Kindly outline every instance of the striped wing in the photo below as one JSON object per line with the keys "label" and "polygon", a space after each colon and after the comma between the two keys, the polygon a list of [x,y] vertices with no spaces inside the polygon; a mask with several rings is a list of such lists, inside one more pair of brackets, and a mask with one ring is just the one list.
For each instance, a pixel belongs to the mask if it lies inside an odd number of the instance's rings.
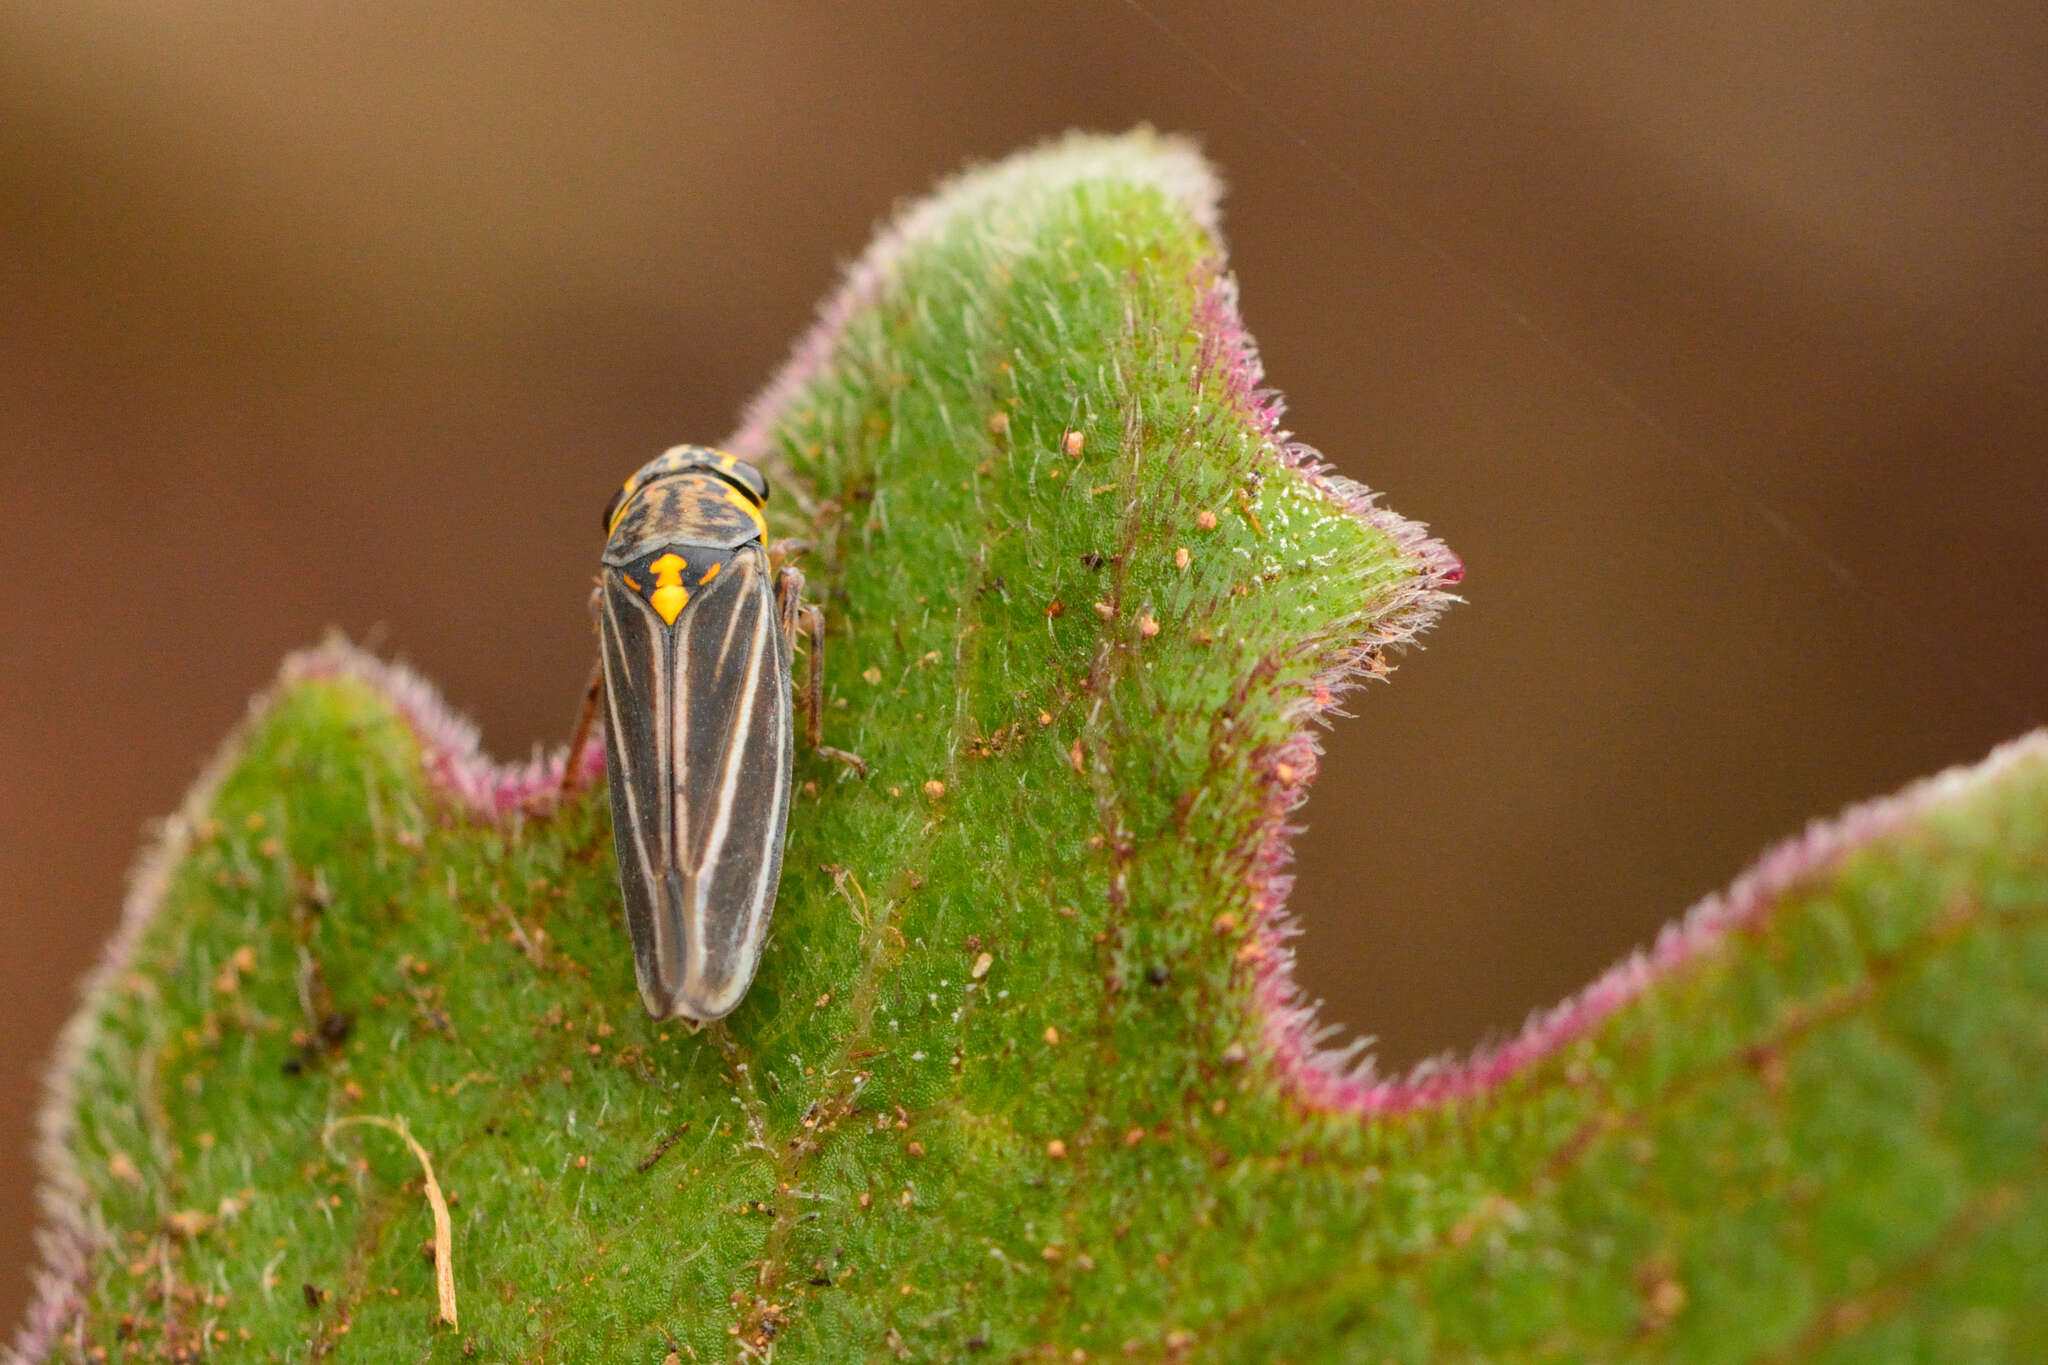
{"label": "striped wing", "polygon": [[709,583],[698,586],[672,627],[630,586],[622,569],[606,567],[602,595],[602,653],[608,703],[607,750],[616,846],[640,993],[655,1018],[719,1019],[737,1007],[753,979],[776,896],[788,803],[792,746],[789,643],[781,629],[767,559],[758,543],[735,548]]}

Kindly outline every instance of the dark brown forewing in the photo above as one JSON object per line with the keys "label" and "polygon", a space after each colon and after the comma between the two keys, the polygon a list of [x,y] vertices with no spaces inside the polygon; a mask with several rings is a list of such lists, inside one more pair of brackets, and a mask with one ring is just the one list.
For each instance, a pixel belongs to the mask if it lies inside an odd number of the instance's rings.
{"label": "dark brown forewing", "polygon": [[671,696],[672,648],[668,629],[642,600],[622,582],[620,572],[608,569],[602,578],[600,630],[606,693],[607,770],[619,874],[641,993],[649,1012],[664,1018],[683,973],[683,938],[674,914],[662,906],[662,889],[671,863],[667,737],[670,732],[666,710]]}
{"label": "dark brown forewing", "polygon": [[788,802],[792,738],[788,642],[780,630],[766,557],[759,545],[740,546],[678,621],[674,700],[669,711],[675,731],[673,748],[683,759],[675,766],[671,804],[676,813],[675,846],[681,849],[679,886],[689,947],[681,1004],[686,1013],[701,1019],[720,1018],[739,1003],[753,977],[776,896]]}

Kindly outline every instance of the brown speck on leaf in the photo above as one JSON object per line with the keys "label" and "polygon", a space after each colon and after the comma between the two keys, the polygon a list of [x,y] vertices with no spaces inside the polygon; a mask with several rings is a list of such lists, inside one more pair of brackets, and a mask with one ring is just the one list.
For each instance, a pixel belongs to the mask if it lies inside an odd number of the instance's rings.
{"label": "brown speck on leaf", "polygon": [[1043,1034],[1044,1041],[1049,1045],[1058,1045],[1061,1039],[1061,1035],[1055,1026],[1048,1025]]}
{"label": "brown speck on leaf", "polygon": [[1205,508],[1199,511],[1196,516],[1196,526],[1205,531],[1216,529],[1218,523],[1218,519],[1213,511]]}
{"label": "brown speck on leaf", "polygon": [[1233,1042],[1226,1047],[1221,1055],[1224,1062],[1233,1066],[1242,1064],[1247,1058],[1248,1054],[1247,1050],[1242,1042]]}
{"label": "brown speck on leaf", "polygon": [[1124,1144],[1128,1147],[1135,1147],[1143,1141],[1146,1131],[1141,1127],[1133,1127],[1124,1134]]}
{"label": "brown speck on leaf", "polygon": [[1765,1045],[1750,1049],[1744,1053],[1744,1061],[1755,1069],[1766,1090],[1774,1096],[1782,1095],[1787,1083],[1787,1070],[1784,1058],[1775,1048]]}
{"label": "brown speck on leaf", "polygon": [[195,1240],[210,1229],[214,1221],[213,1217],[199,1210],[176,1210],[163,1218],[164,1230],[177,1239],[187,1241]]}
{"label": "brown speck on leaf", "polygon": [[990,415],[987,421],[987,426],[990,433],[999,436],[1007,434],[1010,426],[1009,414],[1005,411],[999,410]]}
{"label": "brown speck on leaf", "polygon": [[1192,562],[1190,553],[1185,546],[1176,548],[1173,557],[1173,561],[1177,570],[1186,571]]}
{"label": "brown speck on leaf", "polygon": [[636,1172],[643,1174],[652,1169],[671,1148],[688,1132],[690,1124],[686,1121],[671,1129],[660,1138],[651,1152],[636,1165]]}
{"label": "brown speck on leaf", "polygon": [[1069,762],[1076,773],[1085,775],[1086,769],[1086,758],[1080,738],[1077,736],[1070,749],[1068,756]]}
{"label": "brown speck on leaf", "polygon": [[1065,606],[1062,600],[1054,597],[1044,609],[1045,616],[1049,619],[1057,618],[1064,613]]}
{"label": "brown speck on leaf", "polygon": [[1686,1307],[1689,1295],[1669,1264],[1660,1260],[1639,1268],[1635,1278],[1645,1300],[1641,1331],[1652,1333],[1664,1330]]}
{"label": "brown speck on leaf", "polygon": [[860,1208],[867,1209],[871,1207],[873,1201],[871,1192],[862,1192],[858,1197],[857,1201]]}
{"label": "brown speck on leaf", "polygon": [[871,685],[879,685],[882,680],[882,673],[877,666],[871,665],[860,674],[864,681]]}
{"label": "brown speck on leaf", "polygon": [[1057,913],[1064,918],[1072,919],[1078,917],[1078,912],[1076,908],[1070,905],[1063,905],[1058,908]]}
{"label": "brown speck on leaf", "polygon": [[114,1178],[130,1185],[141,1185],[143,1178],[134,1161],[123,1151],[117,1150],[110,1154],[107,1163],[108,1173]]}
{"label": "brown speck on leaf", "polygon": [[1052,715],[1047,711],[1041,711],[1037,716],[1038,724],[1042,727],[1049,726],[1053,720]]}
{"label": "brown speck on leaf", "polygon": [[1065,454],[1071,458],[1078,458],[1082,455],[1084,446],[1084,434],[1078,430],[1069,430],[1063,435],[1062,446]]}
{"label": "brown speck on leaf", "polygon": [[1205,646],[1214,644],[1214,635],[1205,630],[1196,630],[1191,637],[1195,644]]}
{"label": "brown speck on leaf", "polygon": [[1058,1245],[1048,1244],[1041,1251],[1042,1259],[1051,1264],[1058,1264],[1063,1258],[1063,1250]]}
{"label": "brown speck on leaf", "polygon": [[925,1154],[925,1149],[922,1143],[914,1140],[906,1145],[906,1154],[912,1158],[922,1158]]}
{"label": "brown speck on leaf", "polygon": [[929,798],[935,800],[942,798],[946,792],[946,787],[944,782],[937,779],[926,780],[923,786],[924,794]]}
{"label": "brown speck on leaf", "polygon": [[1161,628],[1159,623],[1151,614],[1147,613],[1140,618],[1139,627],[1141,636],[1148,638],[1154,637],[1159,633]]}
{"label": "brown speck on leaf", "polygon": [[1054,1160],[1065,1160],[1068,1154],[1067,1146],[1062,1139],[1055,1138],[1048,1141],[1045,1148],[1047,1157]]}
{"label": "brown speck on leaf", "polygon": [[971,977],[975,980],[981,980],[987,975],[994,961],[992,953],[984,951],[975,959],[971,969]]}
{"label": "brown speck on leaf", "polygon": [[1117,614],[1117,609],[1109,603],[1097,601],[1092,604],[1094,612],[1104,621],[1112,620]]}
{"label": "brown speck on leaf", "polygon": [[1227,934],[1235,930],[1238,925],[1238,918],[1233,912],[1225,911],[1216,915],[1212,921],[1212,930],[1219,934]]}

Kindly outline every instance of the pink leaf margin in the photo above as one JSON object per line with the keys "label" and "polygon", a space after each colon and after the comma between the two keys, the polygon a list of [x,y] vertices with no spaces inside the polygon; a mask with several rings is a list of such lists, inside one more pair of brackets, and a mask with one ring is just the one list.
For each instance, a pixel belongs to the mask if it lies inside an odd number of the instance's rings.
{"label": "pink leaf margin", "polygon": [[978,218],[993,232],[1028,217],[1056,198],[1092,181],[1153,188],[1184,209],[1204,232],[1219,238],[1221,182],[1191,141],[1140,127],[1122,135],[1070,133],[994,163],[967,169],[900,211],[847,270],[777,375],[746,408],[726,450],[752,463],[775,463],[774,429],[826,370],[853,320],[878,302],[896,282],[908,256],[964,221]]}
{"label": "pink leaf margin", "polygon": [[[337,636],[286,658],[275,684],[251,701],[248,713],[218,749],[175,813],[157,825],[131,875],[117,929],[82,986],[80,1007],[61,1032],[37,1120],[38,1202],[45,1221],[36,1238],[42,1262],[34,1277],[31,1305],[11,1347],[0,1350],[0,1365],[32,1365],[49,1359],[65,1333],[83,1314],[92,1256],[107,1240],[72,1152],[80,1069],[97,1044],[105,1005],[132,968],[141,941],[157,917],[173,874],[193,849],[197,833],[228,775],[244,756],[248,736],[287,691],[306,682],[350,680],[361,684],[388,704],[415,738],[424,773],[456,815],[482,822],[502,820],[516,812],[545,812],[558,800],[566,749],[514,763],[496,763],[481,751],[478,727],[447,704],[432,683],[402,664],[382,660]],[[603,733],[595,730],[577,771],[581,783],[603,776]]]}
{"label": "pink leaf margin", "polygon": [[1282,749],[1300,765],[1295,782],[1277,785],[1269,801],[1267,834],[1258,881],[1254,991],[1260,1036],[1277,1077],[1310,1109],[1377,1119],[1485,1100],[1569,1046],[1594,1035],[1606,1021],[1685,969],[1723,950],[1737,934],[1759,928],[1788,898],[1834,873],[1849,855],[1918,826],[1933,811],[1970,798],[2022,766],[2048,764],[2048,728],[2010,740],[1973,765],[1960,765],[1807,826],[1800,834],[1774,846],[1725,890],[1708,896],[1662,929],[1650,945],[1629,955],[1572,997],[1532,1015],[1515,1037],[1464,1056],[1427,1060],[1398,1077],[1380,1077],[1357,1045],[1332,1049],[1325,1043],[1337,1030],[1323,1024],[1295,981],[1290,940],[1300,932],[1283,904],[1292,879],[1285,872],[1293,831],[1286,816],[1305,798],[1314,758],[1313,735],[1299,735]]}

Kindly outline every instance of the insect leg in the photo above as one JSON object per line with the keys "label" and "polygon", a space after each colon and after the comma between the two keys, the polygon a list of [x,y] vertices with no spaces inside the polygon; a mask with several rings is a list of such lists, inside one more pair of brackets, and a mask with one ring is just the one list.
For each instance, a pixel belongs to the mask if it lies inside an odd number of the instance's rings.
{"label": "insect leg", "polygon": [[797,696],[806,713],[806,739],[812,749],[822,755],[853,767],[860,775],[867,776],[867,764],[855,754],[822,744],[822,723],[824,704],[823,646],[824,640],[824,613],[820,607],[802,601],[803,574],[791,566],[780,569],[777,580],[778,609],[793,652],[799,630],[809,638],[808,680]]}
{"label": "insect leg", "polygon": [[823,632],[824,620],[822,610],[815,605],[803,604],[798,611],[800,627],[809,637],[809,658],[808,681],[804,692],[807,717],[806,738],[814,750],[822,748],[823,675]]}
{"label": "insect leg", "polygon": [[799,618],[803,605],[802,598],[805,578],[801,571],[793,567],[785,566],[778,569],[776,575],[776,601],[780,625],[793,653],[797,638]]}
{"label": "insect leg", "polygon": [[[585,696],[569,746],[558,791],[558,796],[567,796],[574,788],[582,752],[587,742],[592,722],[604,696],[603,666],[601,657],[594,665],[585,690]],[[593,633],[598,633],[602,606],[602,585],[594,584],[588,600],[588,605]]]}
{"label": "insect leg", "polygon": [[802,601],[804,575],[794,567],[784,566],[779,570],[776,581],[778,613],[783,630],[793,656],[799,631],[804,630],[810,637],[808,685],[797,692],[797,700],[806,712],[806,739],[814,750],[822,746],[822,616],[819,609]]}
{"label": "insect leg", "polygon": [[593,667],[585,692],[585,696],[568,748],[559,788],[559,795],[566,796],[574,789],[583,751],[588,741],[593,719],[602,701],[605,687],[601,658]]}

